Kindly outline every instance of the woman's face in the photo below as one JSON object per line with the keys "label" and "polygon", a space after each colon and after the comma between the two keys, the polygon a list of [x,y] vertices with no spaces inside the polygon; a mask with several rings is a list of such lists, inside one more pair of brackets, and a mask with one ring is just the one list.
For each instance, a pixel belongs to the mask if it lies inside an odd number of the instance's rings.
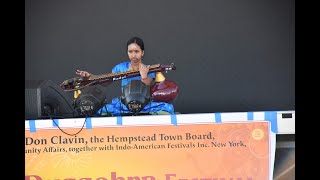
{"label": "woman's face", "polygon": [[131,43],[128,47],[128,51],[127,51],[129,59],[130,59],[131,63],[137,64],[141,62],[142,57],[144,53],[143,49],[142,51],[139,45],[135,43]]}

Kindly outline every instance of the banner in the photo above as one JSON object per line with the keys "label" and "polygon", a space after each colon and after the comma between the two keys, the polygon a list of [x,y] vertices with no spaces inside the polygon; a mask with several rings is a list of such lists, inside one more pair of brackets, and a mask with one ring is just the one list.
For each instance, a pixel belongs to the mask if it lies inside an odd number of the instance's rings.
{"label": "banner", "polygon": [[[270,139],[269,135],[270,129],[268,121],[251,121],[253,122],[181,125],[133,126],[97,127],[90,129],[71,128],[67,129],[39,129],[35,132],[25,131],[25,180],[201,180],[242,180],[268,180],[270,173]],[[76,136],[67,135],[79,132]]]}

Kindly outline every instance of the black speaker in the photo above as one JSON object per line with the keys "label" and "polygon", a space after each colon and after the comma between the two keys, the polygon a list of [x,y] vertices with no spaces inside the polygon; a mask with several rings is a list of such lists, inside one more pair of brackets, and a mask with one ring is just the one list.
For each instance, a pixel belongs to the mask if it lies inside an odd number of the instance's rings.
{"label": "black speaker", "polygon": [[104,105],[106,97],[106,95],[104,92],[104,87],[101,85],[96,85],[94,86],[89,86],[83,89],[82,89],[80,94],[77,98],[75,102],[75,108],[76,108],[79,115],[79,117],[90,116],[95,116],[95,115],[100,108]]}
{"label": "black speaker", "polygon": [[74,117],[73,98],[71,94],[67,94],[67,92],[62,89],[59,85],[50,80],[25,80],[25,119],[36,119],[59,118],[69,118]]}
{"label": "black speaker", "polygon": [[121,98],[121,102],[127,107],[129,111],[136,115],[151,101],[150,90],[150,86],[148,86],[143,83],[139,80],[131,80],[125,87]]}

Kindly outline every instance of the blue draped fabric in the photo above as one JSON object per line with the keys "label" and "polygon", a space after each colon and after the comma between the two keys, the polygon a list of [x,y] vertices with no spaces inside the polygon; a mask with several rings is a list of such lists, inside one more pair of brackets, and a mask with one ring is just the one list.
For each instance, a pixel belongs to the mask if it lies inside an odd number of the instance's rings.
{"label": "blue draped fabric", "polygon": [[[105,104],[102,108],[98,110],[97,115],[101,115],[104,114],[109,113],[115,116],[122,115],[120,114],[126,113],[130,113],[130,112],[126,106],[121,102],[120,98],[113,98],[111,103],[109,104]],[[164,111],[170,113],[170,114],[174,114],[174,108],[172,104],[164,102],[150,102],[139,112],[144,113],[155,113],[160,111]],[[130,62],[124,62],[117,65],[112,69],[112,73],[117,73],[121,72],[128,71],[130,67]],[[137,76],[131,78],[123,79],[121,83],[121,91],[123,92],[125,86],[132,80],[140,80],[141,82],[141,76]],[[149,73],[147,76],[154,79],[155,77],[155,73]]]}

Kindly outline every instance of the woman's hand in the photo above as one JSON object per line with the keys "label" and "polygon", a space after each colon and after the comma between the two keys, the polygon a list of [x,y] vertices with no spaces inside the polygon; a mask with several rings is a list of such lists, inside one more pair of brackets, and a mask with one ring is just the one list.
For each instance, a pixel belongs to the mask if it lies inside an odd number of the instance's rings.
{"label": "woman's hand", "polygon": [[151,84],[152,80],[152,78],[147,77],[148,71],[149,73],[150,65],[146,66],[144,64],[140,63],[139,66],[139,71],[141,76],[141,80],[144,84],[149,85]]}
{"label": "woman's hand", "polygon": [[140,63],[139,66],[139,70],[141,77],[141,79],[147,78],[147,75],[149,71],[150,65],[146,66],[144,64]]}
{"label": "woman's hand", "polygon": [[90,77],[91,75],[89,72],[80,70],[78,70],[77,69],[76,74],[81,76],[82,77]]}

